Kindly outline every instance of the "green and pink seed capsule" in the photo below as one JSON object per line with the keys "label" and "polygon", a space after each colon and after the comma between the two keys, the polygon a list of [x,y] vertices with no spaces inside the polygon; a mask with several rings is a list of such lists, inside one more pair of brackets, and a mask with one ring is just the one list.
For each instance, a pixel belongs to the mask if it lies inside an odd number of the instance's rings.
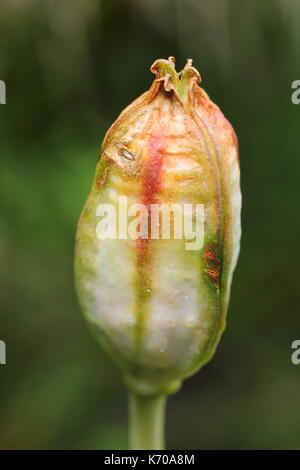
{"label": "green and pink seed capsule", "polygon": [[[224,329],[231,281],[239,252],[241,195],[240,190],[237,139],[231,125],[199,85],[200,75],[189,60],[181,73],[176,72],[173,58],[157,60],[150,69],[157,75],[151,88],[124,110],[105,136],[92,187],[79,221],[76,242],[75,267],[76,285],[81,306],[87,319],[92,326],[101,344],[121,367],[127,385],[137,393],[143,395],[168,394],[177,390],[182,380],[194,373],[211,358]],[[162,218],[155,219],[158,226],[153,228],[152,206],[159,208],[166,205],[174,205],[178,208],[203,206],[203,238],[201,246],[188,250],[184,230],[182,238],[157,236],[162,233]],[[122,219],[130,216],[130,207],[137,205],[148,208],[146,226],[149,233],[141,232],[138,237],[119,236],[101,239],[97,235],[98,214],[100,205],[113,206],[112,217],[117,214],[117,227],[128,222]],[[126,198],[128,213],[120,212],[120,201]],[[155,238],[150,229],[157,229]],[[172,214],[171,225],[176,215]]]}

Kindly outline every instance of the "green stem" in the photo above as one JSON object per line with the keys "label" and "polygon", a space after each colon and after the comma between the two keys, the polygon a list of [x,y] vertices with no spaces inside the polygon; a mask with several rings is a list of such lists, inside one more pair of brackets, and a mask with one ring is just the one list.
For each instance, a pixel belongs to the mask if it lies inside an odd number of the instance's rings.
{"label": "green stem", "polygon": [[135,394],[131,393],[129,399],[129,432],[130,450],[163,450],[165,445],[164,440],[164,430],[165,412],[166,396],[162,395],[151,397],[142,397]]}

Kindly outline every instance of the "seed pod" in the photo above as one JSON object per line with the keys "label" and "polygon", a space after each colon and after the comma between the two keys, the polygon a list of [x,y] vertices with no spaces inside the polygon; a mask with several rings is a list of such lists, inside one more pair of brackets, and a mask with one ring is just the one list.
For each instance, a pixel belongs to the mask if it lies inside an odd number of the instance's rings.
{"label": "seed pod", "polygon": [[[85,315],[95,331],[102,345],[121,367],[127,385],[138,394],[148,395],[173,393],[180,386],[182,379],[193,374],[212,357],[224,328],[231,281],[239,252],[241,203],[237,141],[234,131],[219,109],[199,86],[200,76],[189,59],[182,73],[175,72],[174,58],[156,60],[150,69],[157,76],[150,89],[123,111],[105,136],[92,187],[78,225],[75,262],[76,285],[80,302]],[[172,224],[188,208],[185,222],[190,224],[198,221],[196,207],[203,207],[204,225],[203,237],[192,241],[188,232],[166,235]],[[159,211],[164,204],[173,204],[173,211],[168,223],[164,228],[162,216],[154,220],[153,207]],[[137,207],[141,212],[139,222],[131,220],[136,229],[142,227],[136,237],[129,236],[126,224],[137,212]],[[103,231],[104,213],[106,233],[103,237]]]}

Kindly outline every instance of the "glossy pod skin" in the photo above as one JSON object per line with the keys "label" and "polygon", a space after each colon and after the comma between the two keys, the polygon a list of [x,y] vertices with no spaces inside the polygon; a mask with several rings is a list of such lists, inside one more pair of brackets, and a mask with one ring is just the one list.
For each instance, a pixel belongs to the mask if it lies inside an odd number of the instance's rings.
{"label": "glossy pod skin", "polygon": [[[77,292],[82,309],[102,345],[121,368],[126,383],[135,393],[146,396],[173,393],[178,389],[183,379],[193,374],[212,357],[224,329],[231,282],[239,251],[241,197],[239,183],[239,169],[237,139],[233,129],[220,110],[199,86],[200,76],[189,59],[183,71],[177,74],[172,56],[169,60],[158,59],[150,69],[157,75],[151,88],[122,112],[105,136],[91,189],[78,224],[75,255],[75,273]],[[204,242],[200,249],[187,250],[184,239],[121,238],[100,240],[96,235],[98,221],[97,210],[99,204],[112,204],[118,210],[119,196],[127,196],[128,204],[143,204],[148,207],[152,204],[204,204]]]}

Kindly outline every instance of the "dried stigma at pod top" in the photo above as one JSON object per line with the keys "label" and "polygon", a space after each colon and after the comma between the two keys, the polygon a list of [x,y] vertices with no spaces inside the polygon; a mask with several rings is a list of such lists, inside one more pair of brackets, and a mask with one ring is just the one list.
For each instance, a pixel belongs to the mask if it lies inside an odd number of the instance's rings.
{"label": "dried stigma at pod top", "polygon": [[[78,224],[75,263],[76,284],[80,302],[85,315],[103,346],[121,367],[126,383],[136,394],[147,396],[172,393],[178,389],[182,380],[194,373],[212,357],[224,328],[232,276],[239,252],[241,199],[239,181],[238,145],[236,136],[230,124],[200,86],[200,76],[190,59],[180,73],[176,73],[174,57],[156,60],[150,69],[156,76],[151,87],[122,112],[105,136],[91,189]],[[144,218],[148,232],[136,236],[97,237],[99,205],[115,208],[106,215],[106,225],[119,213],[119,225],[125,216],[129,217],[131,205],[149,208],[173,204],[176,209],[171,218],[176,218],[175,212],[186,205],[203,207],[204,227],[202,244],[193,249],[185,249],[188,236],[184,231],[182,237],[151,237],[150,228],[154,226],[152,210]],[[125,196],[128,212],[118,212],[120,202]],[[162,221],[161,216],[155,223],[160,234]]]}

